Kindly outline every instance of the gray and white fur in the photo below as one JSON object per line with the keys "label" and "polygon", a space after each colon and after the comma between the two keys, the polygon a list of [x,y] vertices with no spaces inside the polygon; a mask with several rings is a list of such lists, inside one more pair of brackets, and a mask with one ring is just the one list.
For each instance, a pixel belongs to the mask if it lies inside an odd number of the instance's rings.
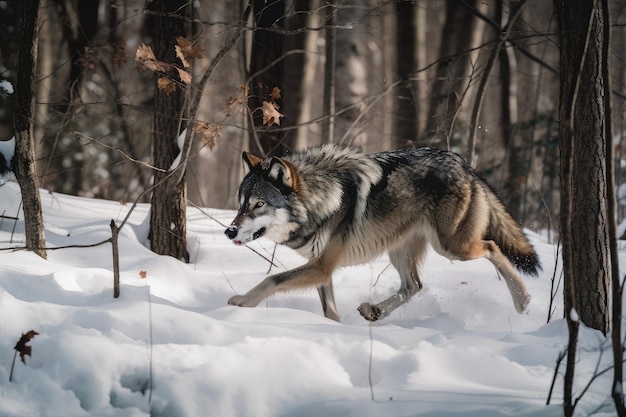
{"label": "gray and white fur", "polygon": [[457,154],[432,148],[406,149],[370,154],[329,144],[304,150],[281,158],[274,157],[263,160],[244,151],[243,158],[246,174],[239,188],[239,212],[225,233],[236,245],[242,245],[262,236],[289,247],[308,259],[307,263],[297,268],[268,277],[246,294],[232,297],[229,304],[252,308],[274,293],[308,287],[317,287],[325,317],[340,321],[333,294],[332,275],[335,268],[365,263],[386,252],[400,276],[401,283],[398,292],[378,304],[362,303],[359,308],[361,315],[371,321],[382,319],[410,298],[423,287],[418,271],[429,244],[440,254],[452,260],[469,260],[484,257],[492,262],[504,278],[518,312],[524,312],[530,299],[522,279],[516,270],[535,276],[539,265],[536,253],[518,226],[492,191]]}

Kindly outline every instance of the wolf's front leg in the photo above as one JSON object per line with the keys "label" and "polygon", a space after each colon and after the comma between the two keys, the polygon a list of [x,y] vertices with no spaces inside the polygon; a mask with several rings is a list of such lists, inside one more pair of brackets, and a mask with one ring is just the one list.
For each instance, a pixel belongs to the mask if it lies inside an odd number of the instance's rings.
{"label": "wolf's front leg", "polygon": [[311,287],[318,287],[330,283],[333,268],[328,265],[321,258],[309,262],[300,267],[268,277],[247,293],[243,295],[237,295],[230,298],[228,304],[244,307],[255,307],[265,299],[277,292],[286,291]]}

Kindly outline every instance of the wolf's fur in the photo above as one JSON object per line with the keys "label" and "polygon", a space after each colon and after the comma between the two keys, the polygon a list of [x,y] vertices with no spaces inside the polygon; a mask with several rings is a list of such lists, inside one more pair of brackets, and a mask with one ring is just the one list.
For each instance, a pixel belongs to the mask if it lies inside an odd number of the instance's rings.
{"label": "wolf's fur", "polygon": [[365,263],[386,251],[401,280],[400,289],[388,299],[374,305],[363,303],[359,308],[361,315],[370,321],[385,317],[423,287],[417,271],[429,244],[439,253],[452,260],[469,260],[484,257],[491,261],[504,277],[518,312],[524,312],[530,299],[523,281],[513,266],[527,274],[536,275],[539,264],[536,254],[519,227],[490,189],[457,154],[430,148],[399,150],[368,155],[348,148],[325,145],[280,158],[262,159],[244,152],[243,159],[247,174],[241,183],[238,195],[240,208],[233,222],[225,233],[238,246],[263,236],[293,249],[308,259],[307,263],[297,268],[268,277],[246,294],[232,297],[228,304],[253,307],[276,292],[308,287],[317,287],[325,316],[339,321],[333,294],[332,273],[338,267]]}

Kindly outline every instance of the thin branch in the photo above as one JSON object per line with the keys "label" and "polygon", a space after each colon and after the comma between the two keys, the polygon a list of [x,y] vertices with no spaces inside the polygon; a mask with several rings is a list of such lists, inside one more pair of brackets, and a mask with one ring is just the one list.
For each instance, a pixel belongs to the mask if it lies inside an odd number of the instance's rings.
{"label": "thin branch", "polygon": [[470,121],[469,142],[469,150],[468,161],[474,166],[474,158],[476,139],[476,132],[478,124],[478,120],[486,93],[486,89],[490,76],[492,70],[500,54],[500,52],[509,37],[514,24],[519,16],[527,0],[520,0],[512,10],[510,17],[500,36],[499,40],[492,52],[487,63],[477,92],[477,96]]}

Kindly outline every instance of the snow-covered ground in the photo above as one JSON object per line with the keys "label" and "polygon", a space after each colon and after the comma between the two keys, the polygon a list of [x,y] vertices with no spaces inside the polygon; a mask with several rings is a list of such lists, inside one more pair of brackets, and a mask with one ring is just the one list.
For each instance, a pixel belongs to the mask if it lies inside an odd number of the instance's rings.
{"label": "snow-covered ground", "polygon": [[[547,323],[556,248],[531,235],[544,267],[539,278],[525,278],[532,297],[528,314],[517,315],[505,284],[486,260],[453,263],[431,252],[423,269],[424,289],[385,320],[371,324],[359,317],[356,307],[365,300],[381,301],[398,286],[397,274],[383,257],[367,265],[339,270],[334,275],[336,299],[343,324],[324,319],[315,290],[274,296],[256,309],[227,306],[229,296],[247,291],[266,275],[270,264],[258,254],[270,257],[275,245],[262,239],[245,248],[233,246],[222,232],[235,213],[210,209],[188,211],[189,265],[151,252],[148,247],[148,207],[139,205],[120,234],[121,297],[113,299],[111,244],[85,249],[50,250],[46,261],[27,251],[0,251],[0,416],[248,416],[252,417],[323,416],[434,416],[439,417],[562,416],[562,376],[558,376],[551,406],[545,406],[557,358],[566,343],[567,331],[563,320],[561,288],[557,292],[552,320]],[[110,219],[120,222],[132,206],[113,202],[41,192],[49,247],[93,243],[110,238]],[[581,392],[600,358],[600,370],[610,363],[610,346],[598,332],[582,331],[577,392]],[[611,415],[610,372],[595,381],[577,408],[580,415]],[[0,215],[21,218],[19,186],[10,180],[0,187]],[[0,248],[24,245],[23,222],[0,218]],[[40,333],[31,340],[32,356],[16,362],[12,383],[9,377],[16,341],[30,329]],[[277,248],[272,273],[301,264],[304,259],[282,247]]]}

